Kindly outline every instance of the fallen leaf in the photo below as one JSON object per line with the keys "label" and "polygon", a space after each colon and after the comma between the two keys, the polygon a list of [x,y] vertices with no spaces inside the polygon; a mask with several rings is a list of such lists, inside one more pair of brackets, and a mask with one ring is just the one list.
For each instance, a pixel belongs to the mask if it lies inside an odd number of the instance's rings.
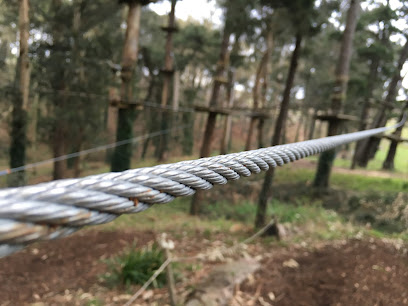
{"label": "fallen leaf", "polygon": [[150,299],[153,295],[153,290],[148,290],[144,292],[142,296],[143,299],[146,300]]}
{"label": "fallen leaf", "polygon": [[259,297],[258,299],[259,303],[263,306],[271,306],[271,304],[267,302],[262,298],[264,297]]}
{"label": "fallen leaf", "polygon": [[289,259],[289,260],[283,262],[283,266],[286,267],[293,268],[297,268],[299,267],[299,263],[293,259]]}

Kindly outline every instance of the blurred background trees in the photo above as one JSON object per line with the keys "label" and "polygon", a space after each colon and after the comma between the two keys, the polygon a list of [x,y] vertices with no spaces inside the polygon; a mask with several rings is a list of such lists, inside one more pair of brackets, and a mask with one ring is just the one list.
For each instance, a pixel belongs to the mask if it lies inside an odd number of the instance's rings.
{"label": "blurred background trees", "polygon": [[[173,32],[171,52],[166,55],[173,63],[172,79],[165,84],[168,91],[166,110],[160,108],[165,77],[166,35],[162,28],[167,26],[168,16],[157,14],[157,5],[170,6],[170,0],[151,5],[149,1],[13,0],[0,2],[0,139],[0,165],[4,168],[14,168],[36,161],[68,154],[115,141],[129,142],[106,152],[54,162],[52,168],[39,168],[9,176],[7,180],[10,186],[110,170],[124,170],[159,157],[163,158],[160,137],[144,137],[137,146],[127,140],[141,135],[160,132],[164,127],[181,129],[167,133],[166,157],[171,159],[204,156],[247,149],[269,145],[272,138],[272,145],[326,136],[327,122],[315,119],[329,112],[334,88],[344,81],[336,72],[350,1],[223,0],[209,2],[208,6],[196,10],[214,9],[223,17],[219,20],[178,19],[178,3],[175,7],[175,24],[178,30]],[[408,53],[406,31],[407,1],[360,0],[361,8],[355,31],[347,81],[347,95],[342,95],[342,113],[358,119],[340,126],[338,133],[386,125],[390,118],[398,118],[406,104],[406,89],[402,86]],[[378,151],[380,138],[372,138],[342,149],[341,157],[349,159],[351,168],[366,167]],[[403,136],[397,132],[383,168],[392,169],[394,156]],[[265,207],[270,191],[266,183],[261,207]],[[192,207],[193,214],[200,211],[198,204]],[[238,110],[234,116],[226,111],[231,108]],[[201,107],[205,112],[196,112],[195,107]],[[162,118],[171,118],[164,126]],[[389,140],[382,140],[388,150]],[[170,111],[172,116],[159,116]]]}

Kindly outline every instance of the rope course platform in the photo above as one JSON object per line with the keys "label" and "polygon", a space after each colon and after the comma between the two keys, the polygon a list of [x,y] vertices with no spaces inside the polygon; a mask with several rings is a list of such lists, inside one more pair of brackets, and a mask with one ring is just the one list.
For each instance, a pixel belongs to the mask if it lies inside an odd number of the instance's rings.
{"label": "rope course platform", "polygon": [[377,135],[373,137],[384,139],[383,138],[391,141],[395,141],[399,143],[404,142],[408,142],[408,138],[405,138],[397,136],[393,134],[386,134],[382,135]]}
{"label": "rope course platform", "polygon": [[225,184],[229,181],[245,177],[313,155],[326,151],[351,142],[374,136],[399,127],[406,121],[406,115],[403,120],[396,125],[340,135],[230,154],[130,170],[122,172],[114,172],[73,179],[67,179],[18,188],[8,188],[0,190],[0,258],[23,248],[27,245],[36,241],[55,239],[69,235],[84,226],[102,224],[113,220],[122,214],[142,212],[155,204],[162,204],[170,202],[176,197],[193,195],[196,190],[209,190],[215,185]]}
{"label": "rope course platform", "polygon": [[222,115],[244,115],[249,117],[258,118],[271,118],[272,116],[271,111],[270,109],[262,110],[264,109],[259,109],[255,110],[250,108],[234,108],[218,107],[199,105],[194,105],[194,107],[195,111],[200,112],[205,112],[210,113],[208,112],[216,113]]}
{"label": "rope course platform", "polygon": [[333,114],[328,113],[324,114],[317,114],[315,118],[322,121],[352,121],[356,122],[361,120],[356,116],[349,115],[343,114]]}

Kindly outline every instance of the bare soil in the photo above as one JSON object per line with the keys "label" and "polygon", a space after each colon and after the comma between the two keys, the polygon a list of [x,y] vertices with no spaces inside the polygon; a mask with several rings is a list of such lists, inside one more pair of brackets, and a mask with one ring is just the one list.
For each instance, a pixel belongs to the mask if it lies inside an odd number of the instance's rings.
{"label": "bare soil", "polygon": [[[255,275],[255,281],[245,283],[241,290],[253,296],[257,290],[263,299],[273,305],[398,305],[408,305],[408,256],[389,244],[376,240],[369,241],[349,240],[342,243],[326,245],[314,251],[299,250],[293,253],[277,252],[270,258],[263,261],[263,267]],[[291,267],[283,263],[288,262],[288,256],[300,265],[296,267]]]}
{"label": "bare soil", "polygon": [[98,281],[98,277],[106,270],[106,265],[101,260],[119,252],[136,240],[138,245],[143,245],[154,238],[154,234],[150,232],[138,233],[137,237],[134,232],[83,231],[67,238],[36,244],[16,254],[0,259],[0,304],[20,305],[24,302],[32,302],[43,299],[45,295],[63,292],[67,289],[76,289],[81,288],[86,291]]}
{"label": "bare soil", "polygon": [[[341,242],[332,242],[313,247],[289,246],[266,246],[259,241],[247,250],[250,255],[262,254],[261,269],[255,274],[254,279],[243,284],[240,292],[250,298],[239,305],[250,305],[249,300],[257,296],[252,305],[309,305],[408,305],[408,255],[391,244],[378,240],[346,240]],[[84,231],[64,239],[34,245],[19,253],[0,259],[0,305],[23,305],[34,302],[41,303],[36,305],[90,305],[84,297],[89,296],[96,297],[106,305],[122,305],[132,294],[124,288],[111,290],[104,287],[97,278],[107,270],[102,260],[121,251],[136,239],[139,247],[154,239],[155,232],[108,231]],[[225,234],[220,234],[212,237],[211,241],[205,239],[202,232],[193,233],[194,238],[187,236],[175,239],[181,254],[192,255],[217,246]],[[197,271],[188,271],[188,276],[176,287],[180,295],[205,277],[213,264],[200,262]],[[156,301],[161,306],[167,299],[166,289],[154,289],[149,296],[139,299],[136,304],[151,305]],[[289,267],[286,263],[290,260],[297,262],[299,267]],[[258,299],[263,298],[263,304]]]}

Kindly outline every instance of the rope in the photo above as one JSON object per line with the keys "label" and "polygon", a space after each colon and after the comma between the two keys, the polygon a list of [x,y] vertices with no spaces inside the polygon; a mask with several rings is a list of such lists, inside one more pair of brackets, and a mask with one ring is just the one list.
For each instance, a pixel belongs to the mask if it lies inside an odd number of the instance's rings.
{"label": "rope", "polygon": [[88,149],[49,159],[37,162],[14,168],[2,170],[0,172],[0,176],[2,176],[17,172],[23,171],[48,164],[69,159],[77,157],[86,155],[100,151],[106,150],[130,143],[134,144],[146,139],[147,139],[170,133],[174,131],[181,130],[190,126],[188,125],[185,125],[177,127],[158,131],[128,139],[122,140],[114,143],[108,144],[103,145]]}
{"label": "rope", "polygon": [[129,170],[122,172],[100,174],[77,179],[67,179],[30,186],[0,190],[0,246],[0,257],[14,252],[17,248],[35,241],[52,239],[68,235],[83,226],[100,224],[110,222],[122,213],[137,213],[145,210],[154,204],[168,203],[176,197],[192,195],[197,190],[208,190],[216,184],[225,184],[230,181],[278,166],[352,142],[376,135],[400,126],[407,120],[405,115],[401,122],[393,126],[328,137],[249,151],[156,166],[152,167]]}

